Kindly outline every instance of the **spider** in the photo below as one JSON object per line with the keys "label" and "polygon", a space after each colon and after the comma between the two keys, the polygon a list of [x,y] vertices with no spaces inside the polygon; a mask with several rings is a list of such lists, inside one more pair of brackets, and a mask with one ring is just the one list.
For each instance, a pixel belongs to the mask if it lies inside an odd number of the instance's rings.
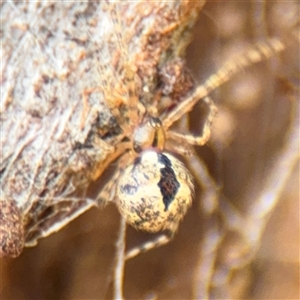
{"label": "spider", "polygon": [[[217,109],[210,97],[209,93],[227,81],[243,68],[267,58],[273,54],[282,51],[285,47],[276,39],[271,39],[264,43],[258,44],[247,52],[235,58],[234,62],[228,62],[218,71],[207,79],[203,84],[198,86],[180,102],[173,110],[160,113],[154,100],[154,105],[148,105],[138,100],[139,90],[134,70],[130,65],[128,51],[122,38],[120,17],[116,8],[111,3],[108,7],[115,29],[115,33],[120,50],[121,72],[123,72],[125,84],[121,84],[116,88],[106,77],[104,81],[100,76],[101,82],[105,89],[100,89],[112,114],[121,128],[124,137],[118,144],[114,153],[107,161],[99,172],[103,172],[107,165],[120,156],[116,172],[97,197],[97,202],[101,205],[108,202],[115,202],[123,218],[136,229],[153,233],[164,232],[158,238],[130,251],[125,255],[124,260],[129,259],[141,253],[165,244],[171,240],[176,232],[180,223],[192,202],[194,185],[191,173],[180,160],[172,152],[183,156],[193,155],[190,146],[201,146],[206,144],[210,137],[211,125]],[[209,111],[203,126],[202,134],[198,136],[184,133],[179,133],[170,129],[174,123],[183,118],[200,100],[209,107]],[[215,188],[213,180],[206,176],[207,172],[203,168],[201,163],[199,167],[192,170],[196,178],[201,178],[200,183],[204,189]],[[106,67],[99,65],[99,73],[106,71]],[[95,90],[95,88],[84,92],[84,97]],[[176,146],[174,142],[180,142],[182,147]]]}
{"label": "spider", "polygon": [[[164,232],[159,238],[131,251],[126,255],[126,259],[132,258],[140,253],[167,243],[175,234],[182,219],[191,205],[194,191],[194,185],[191,173],[179,159],[171,153],[182,155],[191,155],[192,150],[187,145],[195,145],[202,146],[209,140],[211,124],[217,109],[212,100],[206,95],[198,97],[199,90],[193,93],[170,112],[160,114],[157,103],[148,105],[138,101],[139,94],[136,77],[128,59],[128,52],[121,34],[121,19],[116,8],[111,3],[108,7],[114,26],[117,43],[121,53],[120,59],[126,84],[121,84],[119,90],[106,78],[100,78],[103,88],[100,89],[112,114],[120,126],[123,133],[123,138],[117,146],[116,150],[104,165],[98,173],[102,173],[107,165],[117,157],[121,156],[118,162],[118,169],[97,197],[98,205],[111,201],[115,202],[122,216],[126,219],[127,223],[139,230],[155,233]],[[200,99],[208,106],[209,111],[203,126],[202,134],[198,136],[180,133],[170,130],[171,126],[193,108]],[[83,92],[84,103],[87,103],[87,95],[100,88],[93,88]],[[107,67],[99,64],[99,75],[107,71]],[[183,146],[181,147],[175,145],[178,140]],[[121,115],[120,106],[123,110]]]}
{"label": "spider", "polygon": [[[235,58],[235,62],[228,62],[218,71],[207,79],[204,84],[200,85],[172,110],[160,115],[155,106],[141,104],[138,100],[133,73],[128,64],[123,67],[127,73],[128,90],[126,94],[133,96],[128,98],[114,92],[109,84],[106,88],[105,97],[113,115],[118,121],[123,132],[124,140],[119,143],[118,148],[121,157],[118,163],[118,169],[97,197],[98,203],[102,204],[110,201],[115,202],[122,216],[117,247],[117,260],[114,278],[116,299],[122,298],[125,261],[154,248],[167,244],[174,236],[182,219],[191,205],[193,196],[194,185],[191,173],[180,160],[171,153],[190,155],[190,159],[195,161],[188,145],[199,146],[206,144],[210,137],[212,121],[218,109],[208,95],[212,91],[228,80],[243,68],[267,58],[273,54],[284,49],[282,43],[275,39],[271,39],[265,43],[257,44],[255,48]],[[173,124],[185,116],[200,100],[209,107],[209,112],[203,126],[202,134],[198,136],[175,132],[170,129]],[[125,244],[126,222],[137,229],[153,233],[162,232],[157,238],[132,249],[125,254]],[[201,162],[197,161],[193,169],[193,163],[189,165],[204,190],[217,190],[213,179],[211,179],[205,167]],[[115,99],[127,105],[129,122],[125,122],[119,111],[115,109]],[[173,146],[172,141],[179,141],[184,148]],[[215,203],[209,203],[211,213],[214,209]],[[207,200],[212,202],[217,200],[212,198]],[[216,196],[216,191],[211,193]]]}
{"label": "spider", "polygon": [[[173,151],[179,153],[185,150],[166,144],[170,140],[180,139],[181,142],[193,145],[203,145],[208,141],[210,134],[210,125],[217,108],[210,99],[207,97],[202,100],[209,106],[209,115],[205,123],[202,136],[185,135],[168,130],[169,114],[163,119],[153,115],[150,115],[146,109],[144,114],[139,118],[131,138],[130,142],[124,142],[124,154],[118,164],[118,170],[113,177],[104,188],[98,197],[100,204],[105,199],[109,199],[115,201],[120,211],[130,225],[140,230],[151,232],[167,231],[167,235],[159,239],[158,243],[153,243],[150,247],[155,247],[162,244],[167,243],[177,230],[179,223],[184,216],[192,202],[194,186],[191,174],[180,160],[170,153]],[[123,132],[131,133],[131,128],[122,127]],[[177,116],[173,118],[182,117],[182,112],[176,111]],[[135,255],[132,253],[126,257],[129,258]]]}

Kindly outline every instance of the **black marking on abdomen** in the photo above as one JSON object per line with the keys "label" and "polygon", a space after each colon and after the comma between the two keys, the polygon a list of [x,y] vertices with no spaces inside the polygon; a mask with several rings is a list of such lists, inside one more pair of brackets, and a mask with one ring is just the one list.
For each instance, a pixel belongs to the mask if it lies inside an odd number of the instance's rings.
{"label": "black marking on abdomen", "polygon": [[164,164],[165,167],[160,169],[161,177],[159,182],[158,185],[160,188],[161,193],[163,196],[163,201],[165,205],[165,211],[167,211],[169,206],[175,198],[175,197],[180,186],[180,184],[177,180],[176,176],[173,170],[171,161],[169,159],[166,155],[162,154],[158,154],[158,160],[159,162]]}

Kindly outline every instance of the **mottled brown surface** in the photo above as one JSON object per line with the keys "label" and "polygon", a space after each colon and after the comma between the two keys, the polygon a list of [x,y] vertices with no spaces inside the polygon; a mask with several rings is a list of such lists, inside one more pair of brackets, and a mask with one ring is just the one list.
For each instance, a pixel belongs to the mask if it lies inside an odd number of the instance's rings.
{"label": "mottled brown surface", "polygon": [[[206,265],[202,260],[205,253],[213,252],[214,234],[206,246],[203,241],[213,227],[215,219],[204,215],[201,199],[201,190],[197,189],[194,203],[173,241],[168,245],[140,256],[127,263],[124,284],[126,299],[141,299],[155,297],[159,299],[193,299],[207,278],[199,277],[199,266],[206,268],[208,276],[215,274],[209,281],[209,296],[215,299],[299,299],[299,164],[293,170],[271,218],[263,235],[254,245],[258,249],[253,249],[241,235],[244,228],[248,228],[247,219],[265,185],[281,158],[288,162],[289,158],[281,156],[281,151],[288,142],[289,130],[294,119],[293,104],[298,104],[299,92],[296,88],[299,80],[299,45],[291,36],[291,27],[295,27],[295,14],[299,9],[297,2],[277,2],[257,4],[251,3],[228,3],[211,1],[203,8],[199,21],[195,27],[194,39],[187,53],[187,59],[196,79],[201,82],[216,70],[226,59],[243,48],[247,48],[259,39],[263,40],[274,35],[281,37],[290,48],[274,59],[245,70],[211,95],[220,110],[213,126],[213,135],[208,146],[197,148],[197,152],[205,162],[220,187],[221,199],[233,205],[243,216],[234,230],[229,230],[222,217],[218,216],[219,233],[224,233],[224,238],[217,247],[217,258],[213,266]],[[114,244],[118,235],[118,213],[113,204],[99,210],[90,210],[58,233],[40,241],[37,247],[27,249],[16,260],[2,260],[2,271],[1,290],[3,299],[108,299],[112,296],[110,281],[114,265]],[[150,239],[153,235],[140,233],[129,227],[127,238],[128,248]],[[201,122],[198,105],[191,114],[191,131],[196,132]],[[258,217],[262,211],[261,206],[254,216]],[[280,183],[275,180],[274,188]]]}
{"label": "mottled brown surface", "polygon": [[17,207],[14,201],[0,199],[0,238],[1,236],[0,243],[0,255],[4,256],[8,255],[14,257],[18,256],[22,252],[24,245],[24,230],[21,216]]}

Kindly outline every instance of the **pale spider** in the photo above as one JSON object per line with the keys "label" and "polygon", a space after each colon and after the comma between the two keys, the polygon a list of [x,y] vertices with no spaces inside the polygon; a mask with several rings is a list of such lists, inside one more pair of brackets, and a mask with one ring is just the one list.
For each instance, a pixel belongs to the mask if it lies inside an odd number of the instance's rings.
{"label": "pale spider", "polygon": [[[144,251],[160,246],[169,242],[176,232],[179,224],[192,202],[194,186],[191,174],[180,160],[169,152],[173,152],[183,155],[192,153],[187,145],[195,145],[202,146],[209,140],[211,124],[217,109],[208,95],[212,91],[231,78],[243,68],[267,58],[273,54],[281,51],[285,48],[282,43],[276,39],[272,39],[255,47],[235,58],[234,62],[228,62],[217,72],[200,85],[173,109],[160,115],[157,109],[157,105],[146,105],[139,102],[134,70],[131,68],[126,47],[123,42],[122,38],[120,20],[117,9],[110,5],[109,9],[115,28],[115,32],[120,50],[120,57],[122,68],[119,72],[124,72],[125,83],[120,83],[119,92],[108,78],[100,78],[103,88],[100,89],[112,114],[123,131],[123,139],[119,143],[114,153],[109,157],[99,172],[101,174],[111,162],[120,156],[116,172],[98,195],[97,200],[100,205],[112,201],[116,203],[123,218],[132,226],[143,231],[164,233],[156,239],[128,252],[122,259],[129,259]],[[199,101],[203,101],[210,109],[202,130],[202,134],[198,136],[172,131],[170,127],[188,113]],[[199,171],[199,167],[192,170],[204,189],[215,187],[212,179],[202,180],[203,174],[207,174],[206,170]],[[99,65],[100,74],[106,71],[107,67]],[[96,90],[92,89],[84,92],[85,101],[88,94]],[[180,142],[181,147],[176,146],[169,141]],[[122,112],[125,116],[120,113],[119,107],[127,108]]]}
{"label": "pale spider", "polygon": [[[99,65],[100,82],[104,88],[94,88],[84,91],[83,95],[84,103],[86,103],[88,95],[96,90],[100,89],[112,114],[122,130],[123,139],[118,145],[115,152],[109,157],[97,175],[102,173],[108,164],[122,155],[118,162],[117,171],[98,195],[97,200],[100,205],[109,201],[114,201],[122,215],[128,223],[137,229],[153,233],[164,232],[159,238],[131,251],[126,255],[126,259],[132,258],[141,252],[167,243],[177,230],[179,223],[186,213],[192,202],[194,187],[192,176],[183,163],[169,152],[174,152],[182,155],[191,154],[192,150],[187,145],[195,145],[202,146],[209,140],[211,124],[217,109],[211,99],[206,95],[201,96],[198,89],[171,111],[160,115],[157,103],[147,105],[140,103],[138,97],[139,93],[134,72],[131,67],[127,50],[122,38],[120,17],[116,8],[111,3],[108,7],[114,25],[117,41],[121,54],[121,68],[120,72],[124,72],[125,84],[120,83],[117,89],[108,77],[102,78],[101,74],[107,73],[108,66]],[[202,134],[198,136],[187,134],[178,133],[169,129],[172,125],[190,111],[200,99],[208,106],[209,111],[203,127]],[[180,142],[181,146],[175,145],[175,142]],[[120,107],[124,108],[121,114]]]}
{"label": "pale spider", "polygon": [[[188,145],[202,146],[209,140],[212,122],[217,109],[208,94],[213,90],[230,79],[243,68],[270,57],[274,53],[281,52],[284,48],[283,44],[276,39],[271,39],[265,43],[258,44],[252,49],[235,58],[234,62],[228,62],[218,71],[207,79],[204,84],[200,85],[171,111],[159,116],[155,106],[146,107],[139,102],[134,86],[134,75],[129,76],[127,93],[133,97],[124,98],[120,95],[115,95],[110,85],[106,85],[105,97],[113,115],[117,120],[123,132],[125,140],[119,144],[115,155],[123,155],[118,162],[117,171],[102,190],[97,199],[100,204],[115,201],[122,216],[117,247],[117,260],[114,277],[115,299],[122,299],[125,261],[149,250],[168,243],[177,231],[179,223],[182,219],[190,206],[192,201],[194,188],[192,176],[185,166],[175,157],[169,151],[184,155],[190,153]],[[202,134],[198,136],[180,133],[170,130],[171,126],[187,114],[199,101],[203,101],[209,108],[209,113],[203,127]],[[125,253],[126,222],[138,229],[150,232],[164,232],[160,236]],[[216,185],[201,162],[197,162],[194,168],[192,163],[188,164],[198,182],[204,190],[216,189]],[[128,114],[130,122],[126,122],[114,105],[115,98],[128,106]],[[216,203],[205,203],[208,214],[214,210]],[[173,140],[183,144],[182,148],[167,143]],[[127,64],[125,68],[129,74],[133,74]],[[212,190],[212,195],[216,196],[217,192]],[[196,157],[190,156],[191,160],[195,161]],[[207,201],[217,201],[213,197]],[[115,156],[109,161],[115,160]]]}
{"label": "pale spider", "polygon": [[[185,113],[184,109],[189,102],[185,100],[182,111],[177,109],[171,114],[167,114],[162,120],[154,113],[149,114],[147,107],[141,115],[138,109],[133,112],[138,116],[133,131],[131,126],[121,126],[124,135],[131,140],[120,144],[125,153],[118,163],[118,169],[116,173],[103,189],[98,197],[100,203],[108,200],[116,202],[119,209],[129,224],[140,230],[151,232],[167,231],[167,234],[154,243],[147,244],[146,248],[151,248],[168,242],[176,231],[180,221],[184,216],[192,201],[194,187],[192,176],[181,161],[168,152],[171,151],[179,153],[186,150],[165,143],[169,140],[176,140],[193,145],[203,145],[209,140],[211,122],[217,108],[208,97],[202,99],[209,105],[210,111],[204,126],[202,136],[184,135],[167,129]],[[139,253],[132,253],[127,255],[127,259]]]}

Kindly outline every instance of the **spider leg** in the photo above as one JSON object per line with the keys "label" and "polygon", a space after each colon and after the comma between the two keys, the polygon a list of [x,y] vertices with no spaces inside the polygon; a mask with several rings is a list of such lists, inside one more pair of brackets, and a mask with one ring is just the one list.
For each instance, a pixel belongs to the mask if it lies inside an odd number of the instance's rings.
{"label": "spider leg", "polygon": [[210,130],[213,119],[217,112],[217,108],[214,104],[210,97],[206,97],[202,100],[208,105],[209,109],[209,113],[206,119],[206,121],[204,125],[202,134],[199,136],[187,135],[175,132],[170,130],[166,133],[168,138],[178,142],[178,141],[187,143],[191,145],[197,145],[201,146],[205,144],[209,140],[210,136]]}
{"label": "spider leg", "polygon": [[125,258],[124,253],[125,255],[126,233],[126,221],[125,217],[121,216],[119,234],[118,239],[116,245],[117,250],[116,251],[116,263],[114,275],[114,299],[124,299],[123,294],[124,271],[125,267]]}
{"label": "spider leg", "polygon": [[128,251],[125,255],[125,260],[128,260],[137,256],[142,253],[148,252],[150,250],[157,248],[166,244],[169,243],[173,236],[174,235],[162,234],[156,238],[143,244],[136,247]]}
{"label": "spider leg", "polygon": [[120,176],[121,176],[122,172],[121,170],[117,170],[115,174],[113,176],[105,185],[101,191],[98,195],[96,199],[97,204],[106,203],[109,201],[113,201],[115,196],[115,187],[117,183]]}
{"label": "spider leg", "polygon": [[[113,68],[104,61],[106,61],[105,56],[102,51],[104,51],[93,37],[93,36],[83,18],[79,18],[82,23],[82,26],[85,26],[90,38],[99,49],[98,56],[99,54],[98,63],[96,67],[98,80],[100,84],[95,87],[90,88],[86,89],[82,92],[83,110],[80,123],[81,129],[84,125],[84,121],[87,115],[89,107],[88,98],[90,94],[97,92],[101,92],[103,95],[106,103],[111,111],[112,115],[116,118],[117,122],[125,133],[127,129],[122,127],[124,122],[119,110],[120,105],[127,101],[117,93],[115,88],[113,79],[118,75]],[[114,95],[114,97],[111,96]]]}
{"label": "spider leg", "polygon": [[176,143],[170,140],[169,140],[165,146],[165,149],[167,152],[176,153],[182,156],[183,157],[189,157],[193,155],[196,155],[194,150],[192,146],[188,144],[184,144],[184,145]]}
{"label": "spider leg", "polygon": [[[102,4],[106,5],[111,17],[114,27],[114,34],[116,37],[118,46],[116,48],[112,53],[104,53],[105,49],[99,47],[99,64],[96,66],[100,87],[88,89],[83,92],[83,109],[81,125],[82,127],[88,111],[88,95],[94,92],[102,92],[106,104],[109,108],[112,114],[125,135],[131,132],[131,127],[138,122],[138,98],[136,95],[136,88],[134,75],[134,71],[128,62],[123,59],[128,57],[128,52],[122,37],[122,26],[120,16],[115,4],[107,2],[108,3],[103,2]],[[125,117],[120,111],[121,106],[127,107],[126,112],[127,116]],[[87,29],[91,40],[98,46],[98,41],[95,41],[89,29]],[[106,56],[112,56],[111,64],[106,64]],[[131,122],[131,124],[126,123],[128,118]]]}
{"label": "spider leg", "polygon": [[208,78],[203,84],[198,86],[193,92],[172,111],[163,119],[163,125],[166,130],[175,122],[181,118],[185,114],[192,110],[195,104],[206,97],[209,93],[217,88],[229,80],[235,75],[239,72],[246,67],[250,66],[261,61],[269,58],[275,53],[279,53],[283,51],[286,47],[279,39],[275,38],[271,38],[266,42],[261,43],[257,43],[256,45],[240,55],[236,56],[232,62],[232,60],[227,62],[215,73]]}
{"label": "spider leg", "polygon": [[[131,153],[127,153],[118,161],[118,165],[117,170],[113,176],[109,180],[102,189],[100,193],[98,195],[96,199],[96,200],[99,204],[101,203],[105,203],[108,201],[113,201],[115,197],[115,195],[116,185],[119,179],[123,172],[123,171],[127,164],[129,159],[131,158]],[[112,160],[110,160],[110,161],[105,164],[109,165]],[[122,151],[121,155],[125,150],[123,147]],[[127,143],[123,143],[126,145],[124,147],[126,147]]]}
{"label": "spider leg", "polygon": [[88,99],[89,95],[95,92],[99,92],[98,91],[102,92],[102,89],[99,87],[93,87],[95,88],[91,88],[83,90],[82,95],[83,110],[82,111],[80,123],[80,128],[83,129],[88,113],[89,109],[89,104]]}
{"label": "spider leg", "polygon": [[[135,126],[139,120],[138,111],[138,102],[137,89],[136,84],[135,75],[137,71],[133,66],[127,59],[129,57],[128,52],[128,42],[124,40],[123,28],[127,27],[123,25],[121,20],[120,13],[115,3],[110,3],[107,1],[103,4],[107,6],[109,11],[114,28],[114,34],[115,34],[118,46],[118,51],[120,51],[119,62],[117,63],[117,68],[122,77],[120,81],[122,84],[125,93],[123,97],[130,100],[126,103],[128,108],[128,118],[131,123],[131,127]],[[122,66],[122,68],[118,67],[118,66]]]}
{"label": "spider leg", "polygon": [[198,259],[195,274],[193,287],[193,298],[198,299],[208,299],[210,294],[210,286],[214,276],[215,266],[217,259],[219,245],[223,238],[223,234],[219,229],[219,223],[217,214],[216,214],[219,201],[219,189],[214,181],[209,174],[205,165],[198,156],[192,156],[187,162],[190,170],[194,175],[197,183],[202,188],[201,201],[201,210],[204,211],[204,217],[203,222],[205,227],[203,239],[202,238],[201,254]]}
{"label": "spider leg", "polygon": [[126,152],[126,150],[130,149],[131,145],[131,143],[129,142],[120,142],[115,148],[113,153],[112,153],[104,160],[96,171],[93,175],[92,179],[95,180],[99,178],[101,174],[105,171],[108,166],[125,152]]}
{"label": "spider leg", "polygon": [[[102,87],[98,86],[83,90],[82,95],[83,109],[81,118],[80,127],[83,128],[85,120],[87,116],[89,108],[89,102],[88,98],[90,94],[95,93],[102,93],[104,96],[106,105],[107,105],[111,113],[115,118],[117,123],[121,128],[124,134],[130,132],[130,127],[125,123],[124,118],[121,113],[120,110],[121,105],[127,104],[127,99],[115,90],[110,92],[109,84],[107,81],[107,79],[101,78],[101,83]],[[99,73],[104,74],[106,69],[102,65],[102,67],[98,66]],[[107,74],[106,77],[110,77]]]}

